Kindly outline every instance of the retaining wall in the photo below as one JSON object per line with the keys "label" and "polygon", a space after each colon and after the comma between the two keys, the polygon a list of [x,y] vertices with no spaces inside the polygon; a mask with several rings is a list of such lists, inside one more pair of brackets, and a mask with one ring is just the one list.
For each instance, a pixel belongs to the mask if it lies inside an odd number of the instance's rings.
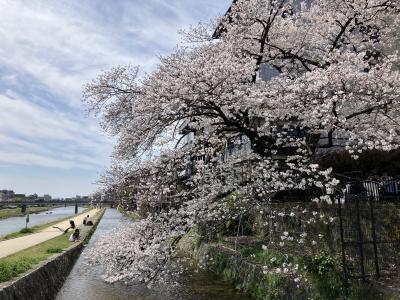
{"label": "retaining wall", "polygon": [[0,299],[5,300],[41,300],[54,299],[58,291],[62,286],[79,256],[83,248],[83,243],[79,243],[65,252],[58,255],[48,261],[46,261],[16,280],[7,283],[2,287],[0,284]]}
{"label": "retaining wall", "polygon": [[310,299],[310,291],[297,288],[296,284],[291,279],[279,276],[268,276],[263,273],[263,269],[261,265],[251,263],[245,260],[234,251],[228,249],[217,244],[203,244],[197,251],[196,258],[208,267],[208,269],[220,275],[226,280],[230,281],[237,288],[245,292],[253,298],[258,299],[301,300]]}

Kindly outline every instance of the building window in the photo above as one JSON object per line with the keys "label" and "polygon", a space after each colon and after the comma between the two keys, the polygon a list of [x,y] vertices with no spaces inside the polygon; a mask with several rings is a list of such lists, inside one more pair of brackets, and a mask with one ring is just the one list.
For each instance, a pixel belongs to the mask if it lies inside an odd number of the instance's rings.
{"label": "building window", "polygon": [[279,71],[272,67],[267,64],[263,63],[262,65],[261,63],[258,73],[258,80],[267,81],[268,81],[276,77],[280,74]]}

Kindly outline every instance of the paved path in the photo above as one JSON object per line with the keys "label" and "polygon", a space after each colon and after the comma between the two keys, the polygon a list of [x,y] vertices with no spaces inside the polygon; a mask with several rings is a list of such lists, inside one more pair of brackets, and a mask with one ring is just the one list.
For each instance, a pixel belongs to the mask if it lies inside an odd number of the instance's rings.
{"label": "paved path", "polygon": [[67,220],[53,225],[49,227],[45,228],[40,232],[21,237],[3,241],[0,242],[0,258],[5,257],[20,251],[36,245],[63,234],[64,233],[60,230],[52,227],[54,226],[58,227],[64,230],[69,227],[69,220],[74,220],[76,226],[81,227],[83,220],[86,215],[90,215],[92,218],[100,209],[93,209],[91,210],[76,216],[72,216]]}

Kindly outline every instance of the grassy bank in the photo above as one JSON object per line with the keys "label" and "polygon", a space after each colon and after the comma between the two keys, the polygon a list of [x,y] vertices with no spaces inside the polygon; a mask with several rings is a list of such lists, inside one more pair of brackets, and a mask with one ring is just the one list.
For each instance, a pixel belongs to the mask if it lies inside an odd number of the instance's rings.
{"label": "grassy bank", "polygon": [[[0,209],[0,220],[3,219],[14,217],[18,217],[26,215],[25,214],[21,212],[21,208],[19,207],[15,208],[8,208]],[[28,207],[27,210],[30,214],[38,213],[42,212],[47,211],[56,207],[57,206],[50,206],[38,207],[34,206],[36,207]]]}
{"label": "grassy bank", "polygon": [[347,289],[348,298],[344,296],[345,292],[342,279],[342,267],[340,261],[335,257],[323,252],[313,255],[299,255],[295,250],[291,255],[271,246],[267,248],[260,245],[243,244],[233,244],[223,240],[216,239],[212,241],[205,240],[196,227],[185,235],[178,245],[178,257],[192,257],[199,265],[217,274],[237,288],[255,299],[263,300],[296,299],[335,300],[337,299],[366,300],[400,299],[395,290],[391,291],[384,290],[372,282],[363,283],[355,280],[348,282]]}
{"label": "grassy bank", "polygon": [[[76,244],[69,241],[71,232],[67,233],[32,247],[6,257],[0,259],[0,283],[8,281],[33,268],[41,262],[46,260],[56,253],[60,253]],[[96,224],[92,227],[84,227],[81,231],[83,239],[82,242],[86,244],[95,230],[105,211],[106,210],[101,210],[94,219]]]}
{"label": "grassy bank", "polygon": [[62,252],[65,249],[71,246],[69,239],[70,234],[64,234],[60,236],[35,246],[24,250],[4,258],[0,259],[0,282],[4,282],[16,277],[16,276],[29,270],[39,263],[45,260],[56,253]]}
{"label": "grassy bank", "polygon": [[125,216],[135,222],[135,221],[139,221],[141,218],[140,214],[137,212],[127,211],[124,209],[120,207],[118,207],[117,210]]}
{"label": "grassy bank", "polygon": [[[11,239],[27,235],[34,233],[36,233],[46,228],[63,221],[73,218],[76,215],[72,215],[65,218],[58,219],[51,222],[40,225],[35,226],[26,228],[23,228],[19,231],[8,234],[4,236],[0,237],[0,241]],[[78,214],[82,214],[85,213],[91,209],[90,207]]]}
{"label": "grassy bank", "polygon": [[91,227],[86,227],[84,228],[88,231],[84,231],[83,235],[84,235],[83,243],[86,244],[88,243],[91,237],[94,233],[102,218],[106,210],[104,207],[95,217],[94,225],[90,228]]}
{"label": "grassy bank", "polygon": [[[298,299],[333,300],[341,299],[356,300],[391,300],[400,299],[395,289],[387,290],[375,284],[371,281],[364,282],[355,280],[349,281],[347,286],[348,296],[344,297],[340,263],[328,255],[317,255],[311,258],[285,255],[278,251],[270,250],[264,250],[250,246],[240,246],[236,249],[223,243],[203,244],[198,248],[197,258],[200,258],[207,268],[233,284],[237,288],[245,292],[253,298],[261,300]],[[294,276],[280,272],[271,271],[282,266],[283,262],[293,265],[298,265],[299,272]],[[301,276],[303,283],[297,283],[295,278]],[[305,279],[308,284],[303,284]]]}

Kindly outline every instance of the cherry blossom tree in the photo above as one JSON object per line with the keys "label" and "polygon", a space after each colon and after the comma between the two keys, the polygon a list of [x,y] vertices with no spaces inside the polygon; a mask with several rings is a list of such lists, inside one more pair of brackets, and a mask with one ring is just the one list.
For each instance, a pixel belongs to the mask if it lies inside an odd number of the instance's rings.
{"label": "cherry blossom tree", "polygon": [[[290,0],[237,0],[224,17],[206,24],[200,24],[183,33],[184,43],[172,54],[162,58],[154,73],[141,75],[138,67],[115,67],[84,87],[84,100],[92,111],[99,116],[104,130],[117,138],[114,163],[101,179],[105,193],[113,193],[125,207],[134,202],[139,209],[146,209],[147,217],[102,240],[93,258],[108,265],[108,279],[149,281],[166,272],[166,264],[174,255],[177,243],[190,228],[201,223],[211,226],[223,222],[227,215],[226,196],[240,195],[242,210],[267,203],[275,192],[287,190],[314,190],[321,201],[326,201],[339,181],[332,177],[330,169],[323,170],[315,163],[320,147],[318,141],[322,135],[327,135],[328,142],[323,147],[333,148],[335,135],[345,140],[347,150],[356,158],[358,153],[370,149],[391,150],[399,147],[400,97],[399,58],[397,53],[400,3],[388,0],[318,0],[302,2]],[[228,146],[237,143],[239,137],[250,145],[251,151],[237,151],[235,155],[226,156]],[[267,80],[260,80],[261,68],[268,68],[275,75]],[[189,133],[195,137],[188,146],[183,141]],[[244,149],[244,142],[239,142],[235,149]]]}

